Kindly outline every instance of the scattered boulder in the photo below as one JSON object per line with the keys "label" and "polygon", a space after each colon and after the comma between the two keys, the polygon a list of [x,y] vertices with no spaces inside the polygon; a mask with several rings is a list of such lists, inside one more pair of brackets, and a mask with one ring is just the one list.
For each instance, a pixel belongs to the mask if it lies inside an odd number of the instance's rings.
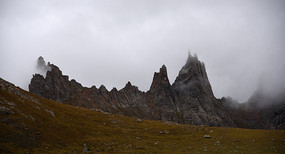
{"label": "scattered boulder", "polygon": [[84,153],[88,153],[87,149],[87,145],[85,144],[84,143],[83,152]]}
{"label": "scattered boulder", "polygon": [[111,123],[113,124],[117,124],[117,122],[112,120]]}
{"label": "scattered boulder", "polygon": [[2,106],[0,106],[0,113],[1,115],[5,115],[14,114],[14,112],[7,108]]}
{"label": "scattered boulder", "polygon": [[44,109],[46,112],[50,113],[52,117],[56,117],[53,111],[52,111],[45,109]]}
{"label": "scattered boulder", "polygon": [[86,144],[84,144],[83,151],[83,153],[90,153],[91,152],[89,148],[88,148]]}

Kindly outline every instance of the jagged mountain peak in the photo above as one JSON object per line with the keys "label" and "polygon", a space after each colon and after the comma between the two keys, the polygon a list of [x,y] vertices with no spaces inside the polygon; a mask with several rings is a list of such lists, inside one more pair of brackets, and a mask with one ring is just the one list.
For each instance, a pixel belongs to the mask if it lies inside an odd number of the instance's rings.
{"label": "jagged mountain peak", "polygon": [[[195,53],[193,57],[189,51],[187,60],[185,64],[179,72],[179,75],[182,75],[186,73],[191,73],[191,72],[195,73],[198,73],[202,75],[202,76],[206,76],[205,66],[203,62],[199,61],[197,54]],[[188,71],[192,71],[190,72]]]}
{"label": "jagged mountain peak", "polygon": [[116,87],[113,87],[111,91],[111,92],[115,92],[113,91],[117,92],[118,91]]}
{"label": "jagged mountain peak", "polygon": [[123,89],[130,89],[134,87],[136,87],[132,85],[130,81],[129,80]]}
{"label": "jagged mountain peak", "polygon": [[159,71],[160,72],[155,72],[153,77],[153,81],[150,88],[150,92],[152,92],[158,89],[163,88],[167,88],[171,86],[169,82],[168,76],[167,73],[167,69],[165,65],[162,65],[162,66]]}
{"label": "jagged mountain peak", "polygon": [[39,67],[47,65],[46,64],[44,58],[41,56],[40,56],[37,61],[37,66]]}
{"label": "jagged mountain peak", "polygon": [[[57,66],[47,63],[51,70],[47,71],[46,78],[39,74],[34,75],[29,86],[29,90],[34,94],[63,103],[78,106],[85,107],[91,109],[100,109],[106,112],[120,114],[138,118],[173,121],[181,123],[216,126],[231,126],[229,127],[244,126],[238,124],[238,118],[230,116],[229,109],[224,106],[226,100],[219,100],[214,97],[210,84],[208,80],[204,63],[200,62],[196,54],[193,56],[189,54],[186,62],[172,86],[169,82],[166,65],[162,65],[158,72],[154,73],[153,81],[149,91],[145,93],[141,91],[135,86],[128,82],[125,87],[120,90],[114,89],[108,91],[104,85],[101,86],[97,89],[94,85],[90,88],[84,87],[79,83],[74,80],[70,81],[66,75],[62,75],[61,71]],[[282,123],[283,117],[283,108],[279,114],[274,114],[272,119],[276,117],[275,115],[279,116],[273,124],[278,123]],[[255,125],[248,125],[249,128],[256,128]],[[43,64],[43,58],[40,58],[41,63]],[[278,128],[274,126],[271,128]]]}
{"label": "jagged mountain peak", "polygon": [[119,91],[139,91],[138,87],[134,85],[132,85],[130,81],[128,81],[124,88],[123,88]]}
{"label": "jagged mountain peak", "polygon": [[163,63],[162,67],[161,67],[159,72],[161,73],[166,72],[167,72],[167,69],[165,65]]}
{"label": "jagged mountain peak", "polygon": [[195,52],[193,56],[189,51],[188,53],[188,57],[186,63],[187,63],[194,60],[198,60],[198,57],[196,53]]}
{"label": "jagged mountain peak", "polygon": [[108,91],[104,85],[101,85],[99,88],[99,90],[106,91]]}
{"label": "jagged mountain peak", "polygon": [[62,77],[63,76],[62,71],[59,69],[60,68],[53,64],[48,64],[48,65],[51,69],[47,71],[46,75],[47,77],[51,76]]}
{"label": "jagged mountain peak", "polygon": [[50,71],[52,69],[49,62],[47,65],[43,57],[41,55],[37,60],[37,64],[36,69],[37,67],[38,73],[39,73],[43,75],[45,75],[47,71]]}
{"label": "jagged mountain peak", "polygon": [[197,97],[201,95],[213,95],[212,89],[208,79],[205,66],[203,62],[200,61],[195,53],[193,57],[189,52],[188,57],[186,63],[179,72],[179,74],[173,84],[174,89],[179,93],[183,93],[185,95],[190,95],[194,97]]}
{"label": "jagged mountain peak", "polygon": [[129,80],[125,86],[125,88],[130,87],[132,87],[132,85],[130,81]]}

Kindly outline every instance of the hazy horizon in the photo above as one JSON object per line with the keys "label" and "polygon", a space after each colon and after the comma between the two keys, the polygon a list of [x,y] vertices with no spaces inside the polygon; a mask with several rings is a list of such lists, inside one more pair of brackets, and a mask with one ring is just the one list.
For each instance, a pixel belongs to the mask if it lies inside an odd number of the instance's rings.
{"label": "hazy horizon", "polygon": [[197,53],[199,60],[205,63],[208,76],[214,93],[216,97],[229,96],[241,102],[247,101],[261,82],[270,93],[284,92],[285,83],[284,79],[285,71],[285,0],[249,0],[231,1],[221,0],[213,1],[209,0],[199,1],[168,1],[140,1],[122,0],[114,1],[108,0],[102,1],[80,0],[68,1],[45,0],[41,1],[25,0],[1,0],[0,5],[0,77],[13,83],[22,88],[27,89],[33,74],[37,73],[36,68],[36,61],[39,56],[43,56],[46,62],[50,62],[58,66],[66,75],[87,87],[105,85],[108,90],[114,87],[121,89],[129,81],[143,91],[149,90],[153,77],[153,73],[158,71],[162,64],[166,65],[170,82],[173,83],[179,71],[185,63],[188,55],[188,49],[193,53]]}

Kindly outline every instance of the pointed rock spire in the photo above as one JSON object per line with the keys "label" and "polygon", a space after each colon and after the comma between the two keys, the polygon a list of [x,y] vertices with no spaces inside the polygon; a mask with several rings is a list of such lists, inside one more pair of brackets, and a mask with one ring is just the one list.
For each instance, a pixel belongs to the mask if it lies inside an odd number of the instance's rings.
{"label": "pointed rock spire", "polygon": [[168,87],[166,88],[170,87],[169,79],[168,78],[167,73],[167,69],[165,65],[163,65],[160,69],[160,71],[159,72],[155,72],[154,74],[153,81],[151,85],[150,90],[152,92],[160,88],[164,88]]}
{"label": "pointed rock spire", "polygon": [[36,66],[38,73],[39,73],[44,76],[46,75],[46,72],[51,70],[51,67],[48,62],[47,66],[46,63],[43,57],[41,56],[40,56],[37,61],[37,66]]}
{"label": "pointed rock spire", "polygon": [[125,88],[132,87],[132,85],[130,81],[128,81],[128,82],[125,86]]}
{"label": "pointed rock spire", "polygon": [[123,89],[119,90],[122,91],[139,91],[138,87],[137,87],[133,85],[132,85],[130,81],[128,81],[128,82]]}
{"label": "pointed rock spire", "polygon": [[43,57],[41,56],[40,56],[37,61],[37,67],[41,69],[41,68],[46,67],[46,63]]}
{"label": "pointed rock spire", "polygon": [[200,95],[204,94],[208,94],[213,95],[213,94],[207,75],[204,63],[200,62],[196,54],[195,53],[193,57],[190,53],[188,53],[188,57],[186,63],[179,72],[179,74],[176,79],[173,85],[175,91],[187,94],[189,94],[192,96],[197,97]]}
{"label": "pointed rock spire", "polygon": [[104,85],[101,85],[99,88],[99,90],[104,91],[108,91]]}

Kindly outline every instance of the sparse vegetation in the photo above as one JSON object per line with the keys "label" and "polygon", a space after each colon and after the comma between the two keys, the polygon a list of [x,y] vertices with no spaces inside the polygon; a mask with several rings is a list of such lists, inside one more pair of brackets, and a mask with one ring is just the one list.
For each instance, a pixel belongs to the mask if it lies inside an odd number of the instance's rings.
{"label": "sparse vegetation", "polygon": [[[26,152],[43,153],[70,153],[75,152],[82,153],[83,151],[92,153],[101,152],[133,152],[137,153],[141,152],[154,153],[196,153],[200,152],[219,153],[285,153],[285,130],[260,130],[232,128],[207,127],[201,126],[185,125],[168,122],[141,120],[140,122],[136,119],[118,115],[109,114],[98,111],[93,111],[83,108],[78,108],[73,106],[61,104],[50,100],[44,99],[29,93],[21,90],[22,95],[18,95],[12,94],[6,91],[0,91],[0,106],[8,110],[1,110],[0,115],[0,151],[4,153],[22,153]],[[211,136],[204,139],[204,135]]]}

